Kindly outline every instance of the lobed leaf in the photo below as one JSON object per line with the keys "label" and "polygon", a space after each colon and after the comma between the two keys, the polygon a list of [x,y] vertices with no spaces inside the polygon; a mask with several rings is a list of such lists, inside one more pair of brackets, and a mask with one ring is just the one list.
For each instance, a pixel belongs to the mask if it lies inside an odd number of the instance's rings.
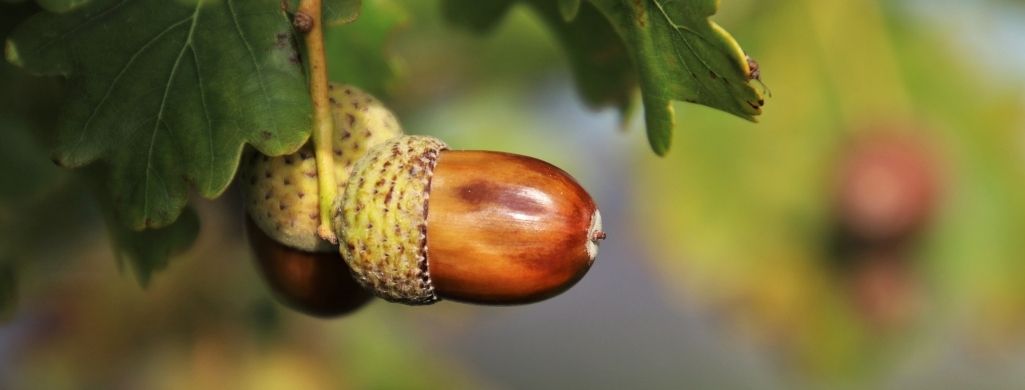
{"label": "lobed leaf", "polygon": [[648,0],[644,1],[624,0],[591,0],[593,4],[611,21],[629,49],[639,74],[649,143],[657,154],[664,155],[669,149],[674,121],[674,115],[671,101],[678,100],[705,105],[754,121],[761,112],[763,98],[749,83],[750,70],[744,52],[730,34],[708,19],[718,8],[718,0],[690,0],[682,1]]}
{"label": "lobed leaf", "polygon": [[487,32],[502,18],[512,4],[518,1],[529,4],[553,31],[568,54],[580,92],[589,105],[596,107],[615,105],[625,112],[630,109],[631,96],[639,80],[645,111],[645,119],[649,143],[657,154],[664,155],[669,148],[674,121],[672,101],[677,100],[709,106],[753,121],[761,112],[763,97],[749,84],[750,71],[745,54],[729,33],[707,19],[717,11],[717,0],[644,0],[593,0],[585,4],[575,0],[514,0],[492,1],[482,4],[469,0],[444,0],[443,12],[450,22],[477,32]]}
{"label": "lobed leaf", "polygon": [[278,155],[295,151],[308,137],[311,121],[309,96],[289,21],[277,0],[202,0],[180,1],[146,0],[92,0],[88,5],[63,14],[43,13],[31,18],[12,33],[4,47],[8,61],[37,73],[67,76],[67,99],[59,119],[54,161],[66,167],[77,167],[102,160],[109,173],[105,187],[120,220],[134,230],[169,226],[183,210],[190,182],[204,197],[220,196],[234,176],[244,145],[248,142],[264,154]]}

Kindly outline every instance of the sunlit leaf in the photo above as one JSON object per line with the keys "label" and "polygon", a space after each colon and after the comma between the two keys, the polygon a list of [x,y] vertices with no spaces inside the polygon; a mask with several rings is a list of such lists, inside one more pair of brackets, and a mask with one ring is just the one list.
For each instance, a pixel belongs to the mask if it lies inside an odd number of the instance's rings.
{"label": "sunlit leaf", "polygon": [[760,114],[763,99],[757,91],[749,85],[749,68],[743,51],[731,35],[707,18],[716,13],[719,1],[715,0],[666,1],[662,0],[635,1],[631,0],[591,0],[610,20],[627,44],[639,72],[649,143],[657,154],[665,154],[670,146],[674,117],[671,101],[677,100],[700,104],[728,112],[749,120]]}

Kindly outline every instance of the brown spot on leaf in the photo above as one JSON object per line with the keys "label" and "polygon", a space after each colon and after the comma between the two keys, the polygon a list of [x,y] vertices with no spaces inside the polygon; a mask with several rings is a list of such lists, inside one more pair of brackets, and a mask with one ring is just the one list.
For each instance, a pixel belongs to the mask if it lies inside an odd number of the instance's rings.
{"label": "brown spot on leaf", "polygon": [[641,28],[645,28],[647,24],[647,20],[646,7],[645,0],[633,0],[633,6],[634,14],[633,14],[636,25]]}

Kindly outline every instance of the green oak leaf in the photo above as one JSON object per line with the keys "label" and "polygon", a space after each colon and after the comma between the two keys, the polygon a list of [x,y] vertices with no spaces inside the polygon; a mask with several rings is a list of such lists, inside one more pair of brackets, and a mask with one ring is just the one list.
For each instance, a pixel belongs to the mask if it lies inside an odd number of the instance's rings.
{"label": "green oak leaf", "polygon": [[67,76],[67,98],[58,123],[54,160],[65,167],[78,167],[100,160],[109,171],[106,187],[119,220],[133,230],[171,225],[184,208],[190,182],[204,197],[216,197],[224,191],[233,178],[246,142],[265,154],[278,155],[294,151],[309,137],[311,106],[302,67],[294,47],[290,23],[277,0],[166,1],[160,0],[92,0],[88,5],[63,14],[43,13],[32,17],[11,34],[4,48],[8,61],[37,73]]}
{"label": "green oak leaf", "polygon": [[752,121],[761,113],[763,98],[749,83],[749,69],[744,52],[730,34],[707,18],[717,12],[718,0],[590,0],[611,21],[630,50],[639,74],[649,143],[657,154],[664,155],[669,149],[674,121],[674,115],[671,101],[680,100],[704,105],[724,111]]}
{"label": "green oak leaf", "polygon": [[395,77],[399,64],[397,59],[388,53],[387,47],[394,32],[406,24],[409,16],[405,9],[391,0],[365,0],[361,16],[353,23],[329,29],[325,33],[325,48],[328,59],[330,79],[345,83],[354,84],[376,96],[386,96],[389,84]]}
{"label": "green oak leaf", "polygon": [[632,106],[632,95],[637,85],[636,75],[631,65],[630,55],[614,29],[599,11],[589,4],[581,4],[576,11],[576,17],[570,22],[565,22],[565,14],[560,4],[549,0],[506,0],[489,2],[489,7],[476,7],[477,2],[470,0],[446,0],[443,4],[446,18],[452,23],[479,33],[487,32],[495,26],[513,3],[520,1],[525,3],[546,23],[567,53],[579,93],[588,105],[597,108],[611,105],[617,107],[625,114]]}
{"label": "green oak leaf", "polygon": [[[362,0],[324,0],[322,3],[322,20],[326,21],[326,24],[331,26],[351,23],[361,16]],[[300,0],[289,0],[288,11],[293,14],[298,5]]]}

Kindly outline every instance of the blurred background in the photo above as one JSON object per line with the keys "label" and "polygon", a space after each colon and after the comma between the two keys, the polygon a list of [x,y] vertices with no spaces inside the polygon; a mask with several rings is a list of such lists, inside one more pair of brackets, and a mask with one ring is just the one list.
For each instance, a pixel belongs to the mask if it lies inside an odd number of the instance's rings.
{"label": "blurred background", "polygon": [[[616,110],[590,111],[578,97],[563,48],[529,7],[517,7],[488,35],[475,35],[444,22],[437,2],[363,0],[377,9],[401,9],[388,18],[367,17],[355,23],[399,24],[386,43],[360,41],[364,27],[338,27],[330,38],[332,73],[338,82],[383,79],[351,72],[352,50],[385,50],[396,77],[364,86],[393,107],[408,133],[439,135],[455,148],[511,151],[544,159],[572,173],[600,204],[608,237],[591,272],[571,290],[553,299],[527,306],[483,307],[448,302],[413,308],[375,300],[348,316],[332,319],[311,318],[277,302],[257,270],[245,238],[241,203],[234,189],[216,201],[193,199],[200,229],[195,245],[166,263],[128,262],[112,248],[103,215],[74,179],[51,164],[33,132],[52,123],[55,107],[34,105],[29,98],[59,93],[55,82],[30,78],[5,63],[0,66],[0,175],[0,301],[8,302],[0,332],[0,388],[713,388],[1025,388],[1025,64],[1025,3],[1008,0],[722,1],[714,20],[732,33],[759,64],[769,99],[757,125],[705,107],[678,103],[675,141],[667,157],[658,158],[648,149],[639,110],[623,118]],[[4,34],[24,9],[3,5]]]}

